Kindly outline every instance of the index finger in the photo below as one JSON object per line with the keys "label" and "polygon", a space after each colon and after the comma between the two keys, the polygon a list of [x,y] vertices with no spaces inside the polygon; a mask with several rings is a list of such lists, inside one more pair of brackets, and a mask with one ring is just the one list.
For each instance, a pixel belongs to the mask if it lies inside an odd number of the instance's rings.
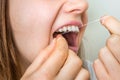
{"label": "index finger", "polygon": [[120,35],[120,21],[119,21],[115,18],[111,16],[105,16],[101,18],[101,23],[108,29],[111,34],[115,34]]}

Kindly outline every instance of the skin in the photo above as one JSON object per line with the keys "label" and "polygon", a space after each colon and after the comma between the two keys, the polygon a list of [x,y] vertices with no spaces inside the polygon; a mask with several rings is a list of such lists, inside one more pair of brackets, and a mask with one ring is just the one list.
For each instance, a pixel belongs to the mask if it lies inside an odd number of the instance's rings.
{"label": "skin", "polygon": [[[79,79],[83,80],[87,80],[89,79],[89,75],[88,71],[83,68],[82,67],[82,62],[80,58],[71,50],[68,47],[68,45],[65,39],[61,36],[60,35],[53,39],[52,35],[53,35],[52,31],[54,31],[57,27],[62,25],[68,22],[69,21],[73,20],[82,22],[83,24],[87,22],[87,18],[85,13],[88,7],[86,0],[37,0],[10,0],[9,7],[9,12],[12,29],[15,42],[20,53],[18,58],[22,67],[23,76],[22,76],[21,80],[40,80],[38,79],[47,80],[75,80],[79,80]],[[78,44],[80,44],[85,28],[82,28],[79,34]]]}
{"label": "skin", "polygon": [[[87,22],[87,20],[85,12],[88,6],[86,1],[84,0],[53,0],[55,1],[49,0],[9,0],[10,4],[9,8],[10,8],[9,12],[12,29],[15,42],[20,52],[19,57],[19,59],[21,63],[23,73],[24,73],[21,79],[22,80],[40,80],[38,79],[47,80],[54,80],[52,79],[59,80],[88,80],[89,78],[89,73],[83,68],[82,67],[82,62],[78,56],[71,50],[69,49],[65,39],[61,36],[59,36],[53,40],[52,35],[52,31],[56,29],[58,27],[55,27],[66,23],[67,21],[76,20],[83,22],[83,24]],[[98,79],[99,80],[119,80],[120,68],[120,54],[119,56],[120,50],[120,22],[118,21],[114,18],[110,16],[108,17],[104,17],[101,19],[101,23],[108,29],[111,34],[110,38],[107,40],[106,45],[102,50],[101,48],[98,59],[94,62],[94,67],[96,75]],[[79,40],[78,45],[80,43],[85,29],[84,30],[83,28],[79,34]],[[75,6],[78,5],[78,7]]]}
{"label": "skin", "polygon": [[120,75],[120,22],[115,18],[111,16],[105,16],[101,18],[101,22],[110,33],[111,34],[109,38],[107,39],[105,47],[100,50],[98,59],[96,60],[95,61],[93,67],[94,65],[94,68],[96,75],[98,79],[99,80],[119,80],[120,78],[119,73]]}

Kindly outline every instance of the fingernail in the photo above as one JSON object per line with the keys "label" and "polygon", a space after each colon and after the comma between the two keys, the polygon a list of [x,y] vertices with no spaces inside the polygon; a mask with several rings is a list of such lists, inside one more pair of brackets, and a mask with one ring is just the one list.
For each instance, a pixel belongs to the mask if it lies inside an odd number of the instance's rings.
{"label": "fingernail", "polygon": [[59,33],[56,38],[58,39],[58,38],[62,37],[61,33],[60,35]]}
{"label": "fingernail", "polygon": [[97,59],[93,62],[96,64],[99,64],[100,63],[99,59]]}
{"label": "fingernail", "polygon": [[104,24],[106,19],[111,16],[106,15],[104,16],[102,16],[100,20],[101,24]]}

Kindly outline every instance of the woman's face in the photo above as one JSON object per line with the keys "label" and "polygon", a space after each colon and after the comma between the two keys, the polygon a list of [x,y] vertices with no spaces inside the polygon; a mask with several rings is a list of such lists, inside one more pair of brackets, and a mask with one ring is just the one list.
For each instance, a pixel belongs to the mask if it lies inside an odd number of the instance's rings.
{"label": "woman's face", "polygon": [[[9,12],[11,24],[13,32],[13,37],[14,35],[15,42],[19,50],[22,57],[30,62],[32,62],[39,53],[40,55],[40,51],[42,50],[50,44],[53,39],[57,34],[61,32],[62,33],[66,31],[70,33],[67,33],[63,35],[66,39],[68,43],[70,49],[71,49],[76,52],[78,51],[78,48],[79,44],[81,41],[85,28],[86,27],[82,27],[81,29],[81,25],[87,22],[87,20],[85,12],[87,9],[88,5],[86,1],[87,0],[10,0],[9,7],[10,7]],[[79,26],[79,30],[78,29]],[[79,31],[79,33],[77,32]]]}

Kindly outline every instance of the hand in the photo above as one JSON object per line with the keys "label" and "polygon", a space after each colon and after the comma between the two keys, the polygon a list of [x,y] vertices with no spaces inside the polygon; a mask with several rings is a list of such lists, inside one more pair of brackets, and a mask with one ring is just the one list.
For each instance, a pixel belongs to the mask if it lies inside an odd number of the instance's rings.
{"label": "hand", "polygon": [[120,80],[120,22],[118,20],[111,16],[105,16],[101,19],[101,23],[109,30],[110,34],[111,34],[106,43],[106,46],[100,50],[99,57],[94,63],[94,68],[96,75],[98,79],[99,80]]}
{"label": "hand", "polygon": [[63,37],[61,36],[57,37],[57,38],[53,40],[52,44],[49,45],[46,49],[41,52],[38,56],[28,68],[22,77],[21,80],[87,80],[89,79],[89,75],[88,71],[82,68],[82,61],[80,59],[73,51],[69,50],[67,43]]}

